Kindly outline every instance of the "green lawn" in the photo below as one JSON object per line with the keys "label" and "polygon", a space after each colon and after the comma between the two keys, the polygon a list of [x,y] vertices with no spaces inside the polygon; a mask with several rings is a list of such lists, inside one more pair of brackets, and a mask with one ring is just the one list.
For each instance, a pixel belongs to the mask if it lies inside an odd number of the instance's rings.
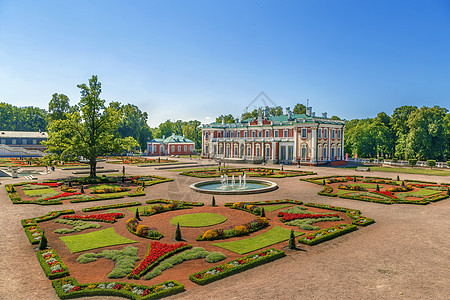
{"label": "green lawn", "polygon": [[[288,240],[290,236],[290,230],[282,227],[275,226],[275,227],[265,233],[249,238],[231,242],[213,243],[212,245],[220,247],[231,251],[240,254],[245,254],[262,248]],[[294,232],[296,237],[305,234],[300,232]]]}
{"label": "green lawn", "polygon": [[338,189],[340,190],[335,191],[337,192],[333,191],[334,194],[341,195],[352,193],[358,192],[356,191],[348,190],[344,190]]}
{"label": "green lawn", "polygon": [[265,211],[272,212],[276,210],[292,206],[292,204],[281,204],[277,205],[265,205],[260,207],[263,207]]}
{"label": "green lawn", "polygon": [[56,191],[52,188],[45,188],[47,189],[29,190],[23,190],[25,194],[26,195],[30,197],[39,196],[43,195],[44,194],[56,193]]}
{"label": "green lawn", "polygon": [[60,238],[66,245],[70,250],[73,253],[99,248],[110,246],[126,244],[137,243],[137,241],[134,241],[121,236],[116,233],[113,227],[106,229],[87,233],[61,237]]}
{"label": "green lawn", "polygon": [[426,175],[443,176],[450,176],[450,171],[437,169],[433,169],[411,168],[403,168],[389,167],[385,167],[371,166],[370,169],[372,171],[390,172],[397,173],[418,174]]}
{"label": "green lawn", "polygon": [[432,190],[426,189],[420,189],[416,191],[404,192],[406,193],[399,193],[403,196],[414,195],[419,195],[425,197],[436,194],[440,193],[441,191]]}
{"label": "green lawn", "polygon": [[348,184],[348,186],[359,186],[367,189],[368,188],[376,189],[377,185],[378,184],[368,183],[355,183],[351,184]]}
{"label": "green lawn", "polygon": [[120,185],[110,184],[101,184],[99,185],[91,186],[88,188],[95,190],[103,189],[104,191],[104,189],[121,188],[121,186]]}
{"label": "green lawn", "polygon": [[228,219],[224,216],[219,214],[209,213],[197,213],[193,214],[189,214],[181,215],[175,217],[170,220],[171,224],[175,225],[175,226],[179,223],[180,226],[185,227],[203,227],[215,225],[225,222]]}

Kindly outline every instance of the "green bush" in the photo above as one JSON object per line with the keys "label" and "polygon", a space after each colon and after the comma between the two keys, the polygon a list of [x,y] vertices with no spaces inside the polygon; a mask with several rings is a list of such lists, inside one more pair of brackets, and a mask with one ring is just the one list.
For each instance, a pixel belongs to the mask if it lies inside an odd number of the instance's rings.
{"label": "green bush", "polygon": [[415,166],[417,163],[417,159],[409,159],[408,162],[410,166]]}
{"label": "green bush", "polygon": [[447,167],[450,167],[450,160],[446,162]]}
{"label": "green bush", "polygon": [[[310,245],[312,246],[337,237],[355,230],[357,230],[357,226],[352,224],[353,225],[346,224],[343,224],[335,226],[308,235],[304,237],[301,237],[298,241],[305,244]],[[341,230],[340,227],[344,227]]]}
{"label": "green bush", "polygon": [[209,263],[213,263],[221,261],[225,259],[226,259],[226,255],[220,252],[213,252],[209,253],[205,260]]}
{"label": "green bush", "polygon": [[51,280],[68,276],[70,275],[68,270],[66,266],[62,263],[61,259],[58,255],[54,249],[50,249],[46,250],[45,249],[37,252],[37,257],[40,264],[43,270],[47,277]]}
{"label": "green bush", "polygon": [[436,160],[427,160],[427,166],[431,167],[431,168],[435,166],[436,166]]}

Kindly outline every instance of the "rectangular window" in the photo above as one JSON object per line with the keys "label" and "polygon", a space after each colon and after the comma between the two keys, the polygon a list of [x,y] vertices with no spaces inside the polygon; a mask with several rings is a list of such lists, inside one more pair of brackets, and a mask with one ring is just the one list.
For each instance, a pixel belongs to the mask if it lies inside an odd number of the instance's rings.
{"label": "rectangular window", "polygon": [[6,140],[5,139],[1,139],[0,143],[1,141],[1,144],[6,144]]}
{"label": "rectangular window", "polygon": [[244,131],[244,137],[247,137],[247,131]]}
{"label": "rectangular window", "polygon": [[262,131],[259,131],[258,133],[258,137],[262,137]]}
{"label": "rectangular window", "polygon": [[181,152],[181,146],[178,146],[178,152]]}
{"label": "rectangular window", "polygon": [[191,144],[190,148],[190,152],[194,151],[193,150],[193,146]]}
{"label": "rectangular window", "polygon": [[266,130],[265,133],[265,137],[269,137],[269,130]]}
{"label": "rectangular window", "polygon": [[322,129],[318,129],[318,138],[321,139],[322,137]]}
{"label": "rectangular window", "polygon": [[335,139],[335,129],[333,129],[331,133],[332,133],[332,139]]}
{"label": "rectangular window", "polygon": [[187,149],[187,145],[184,146],[184,150],[186,153]]}
{"label": "rectangular window", "polygon": [[283,135],[284,137],[288,137],[288,131],[286,130],[284,130]]}
{"label": "rectangular window", "polygon": [[208,132],[206,130],[205,135],[205,139],[208,139]]}
{"label": "rectangular window", "polygon": [[324,129],[324,139],[325,139],[329,138],[327,137],[328,133],[327,135],[328,132],[328,129]]}
{"label": "rectangular window", "polygon": [[270,147],[266,147],[266,157],[270,157]]}
{"label": "rectangular window", "polygon": [[247,146],[247,156],[251,156],[251,146],[249,146],[251,145]]}
{"label": "rectangular window", "polygon": [[307,137],[307,129],[306,128],[302,128],[301,135],[302,139],[306,139]]}
{"label": "rectangular window", "polygon": [[277,137],[279,136],[279,131],[277,130],[274,131],[274,136]]}
{"label": "rectangular window", "polygon": [[12,139],[12,144],[15,145],[16,143],[16,139]]}
{"label": "rectangular window", "polygon": [[341,129],[338,129],[337,135],[338,139],[341,139]]}
{"label": "rectangular window", "polygon": [[236,145],[234,148],[234,155],[237,156],[238,154],[238,148]]}
{"label": "rectangular window", "polygon": [[233,136],[233,132],[230,132],[230,136],[232,139]]}
{"label": "rectangular window", "polygon": [[301,150],[301,157],[302,159],[306,159],[307,151],[306,145],[302,145]]}
{"label": "rectangular window", "polygon": [[252,131],[252,137],[255,137],[255,131]]}
{"label": "rectangular window", "polygon": [[237,137],[240,137],[240,131],[237,132]]}
{"label": "rectangular window", "polygon": [[175,146],[171,146],[171,152],[174,152],[175,150]]}
{"label": "rectangular window", "polygon": [[153,151],[151,152],[156,152],[156,145],[153,145]]}
{"label": "rectangular window", "polygon": [[25,139],[23,139],[22,142],[23,145],[26,145],[27,144],[27,140]]}
{"label": "rectangular window", "polygon": [[33,139],[32,143],[35,144],[37,144],[37,140],[35,139]]}

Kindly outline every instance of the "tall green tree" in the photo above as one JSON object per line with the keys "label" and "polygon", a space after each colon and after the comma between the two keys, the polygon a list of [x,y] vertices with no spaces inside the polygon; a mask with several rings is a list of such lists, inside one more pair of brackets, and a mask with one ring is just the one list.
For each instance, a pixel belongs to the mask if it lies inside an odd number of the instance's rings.
{"label": "tall green tree", "polygon": [[114,103],[110,105],[113,107],[118,107],[121,117],[118,128],[119,133],[121,138],[129,137],[133,137],[138,143],[142,151],[146,150],[148,140],[152,138],[152,134],[150,128],[147,123],[148,119],[148,114],[145,112],[143,112],[135,105],[130,104],[122,105]]}
{"label": "tall green tree", "polygon": [[57,120],[51,123],[49,130],[49,138],[45,143],[48,151],[60,159],[81,156],[85,158],[89,161],[90,169],[90,177],[96,177],[96,169],[97,157],[101,155],[107,155],[123,147],[124,143],[127,143],[123,139],[114,137],[114,133],[117,132],[120,116],[117,110],[113,107],[105,107],[105,100],[100,98],[101,91],[101,85],[96,76],[92,76],[88,84],[81,84],[77,86],[81,91],[81,99],[76,107],[77,109],[65,119]]}
{"label": "tall green tree", "polygon": [[409,133],[410,129],[407,123],[410,115],[419,109],[415,106],[402,106],[395,109],[391,117],[390,121],[391,129],[393,134],[394,144],[395,151],[394,152],[395,157],[402,159],[406,159],[406,153],[407,149],[406,140]]}
{"label": "tall green tree", "polygon": [[302,104],[297,103],[294,108],[293,111],[294,114],[305,114],[306,112],[306,106]]}
{"label": "tall green tree", "polygon": [[74,111],[74,110],[75,109],[70,106],[70,101],[69,97],[63,94],[53,93],[52,98],[49,103],[48,108],[48,122],[50,123],[55,120],[67,119],[67,114],[68,114]]}
{"label": "tall green tree", "polygon": [[222,123],[222,120],[224,120],[224,123],[235,123],[235,118],[230,114],[226,115],[220,115],[220,116],[216,118],[216,123]]}

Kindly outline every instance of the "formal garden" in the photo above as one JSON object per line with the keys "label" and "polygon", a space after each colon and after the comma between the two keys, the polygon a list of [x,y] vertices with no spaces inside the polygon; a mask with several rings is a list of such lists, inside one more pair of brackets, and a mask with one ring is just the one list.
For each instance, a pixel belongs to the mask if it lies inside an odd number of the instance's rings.
{"label": "formal garden", "polygon": [[[49,166],[49,162],[44,159],[40,157],[11,157],[7,158],[0,158],[0,167],[42,167]],[[52,161],[52,165],[60,167],[67,167],[84,166],[88,166],[88,164],[77,161]]]}
{"label": "formal garden", "polygon": [[145,187],[174,180],[168,178],[152,175],[144,176],[104,176],[93,179],[84,177],[70,179],[52,180],[45,181],[41,183],[35,182],[24,182],[5,185],[5,188],[13,204],[57,205],[66,202],[74,203],[115,199],[127,197],[132,197],[145,196]]}
{"label": "formal garden", "polygon": [[420,204],[424,205],[450,197],[450,184],[442,183],[412,180],[402,179],[401,181],[399,176],[395,179],[382,177],[358,176],[337,176],[313,177],[302,180],[324,186],[322,190],[318,193],[320,195],[380,203],[387,204]]}
{"label": "formal garden", "polygon": [[183,175],[201,178],[210,178],[219,177],[222,175],[226,175],[230,177],[233,175],[237,176],[245,174],[248,177],[257,177],[278,178],[293,177],[298,176],[315,175],[315,173],[309,171],[293,170],[285,170],[281,169],[260,167],[248,168],[222,168],[218,167],[216,168],[197,169],[187,170],[182,172],[179,174]]}
{"label": "formal garden", "polygon": [[153,299],[181,292],[196,285],[203,285],[283,257],[287,251],[295,251],[305,247],[298,244],[311,246],[337,237],[373,223],[373,219],[361,215],[359,210],[287,199],[249,202],[232,202],[217,206],[213,197],[210,204],[162,199],[147,200],[144,204],[140,202],[130,202],[96,206],[76,211],[69,209],[50,212],[46,215],[22,220],[22,225],[31,245],[35,248],[37,257],[45,274],[61,299],[100,295],[120,296],[131,299]]}

